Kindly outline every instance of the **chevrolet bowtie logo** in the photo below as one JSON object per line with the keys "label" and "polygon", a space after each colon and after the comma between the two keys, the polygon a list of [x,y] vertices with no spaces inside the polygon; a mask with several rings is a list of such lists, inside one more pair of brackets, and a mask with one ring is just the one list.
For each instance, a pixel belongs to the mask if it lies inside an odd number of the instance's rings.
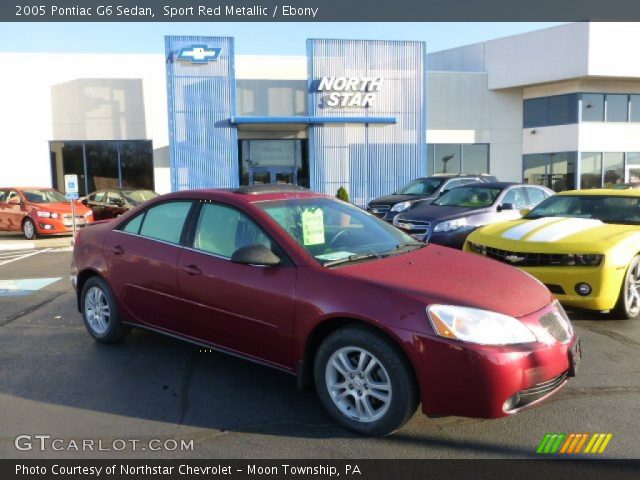
{"label": "chevrolet bowtie logo", "polygon": [[199,44],[197,45],[192,45],[188,47],[180,49],[177,58],[180,60],[184,60],[193,63],[205,64],[213,61],[217,61],[222,51],[222,48],[210,47],[206,45]]}
{"label": "chevrolet bowtie logo", "polygon": [[525,258],[524,256],[512,255],[507,255],[504,259],[511,263],[517,263],[521,262],[525,260]]}

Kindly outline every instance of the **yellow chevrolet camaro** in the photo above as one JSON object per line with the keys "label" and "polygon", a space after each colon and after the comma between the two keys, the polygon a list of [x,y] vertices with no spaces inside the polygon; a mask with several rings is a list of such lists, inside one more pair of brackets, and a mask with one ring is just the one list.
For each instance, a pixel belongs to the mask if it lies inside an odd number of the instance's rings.
{"label": "yellow chevrolet camaro", "polygon": [[601,189],[564,192],[546,199],[521,219],[490,225],[476,230],[468,237],[463,249],[518,267],[534,276],[547,286],[564,305],[607,312],[627,318],[638,318],[640,314],[640,190],[623,190]]}

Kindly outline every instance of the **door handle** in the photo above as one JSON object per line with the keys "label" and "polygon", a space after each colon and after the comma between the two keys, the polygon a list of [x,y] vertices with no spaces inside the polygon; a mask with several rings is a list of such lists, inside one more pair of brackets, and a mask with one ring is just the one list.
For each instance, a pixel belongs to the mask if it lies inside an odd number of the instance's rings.
{"label": "door handle", "polygon": [[110,252],[115,255],[121,255],[125,253],[125,250],[119,245],[116,246],[108,248]]}
{"label": "door handle", "polygon": [[195,276],[203,274],[202,273],[202,272],[197,266],[192,264],[193,265],[182,265],[181,264],[180,269],[186,273],[191,276]]}

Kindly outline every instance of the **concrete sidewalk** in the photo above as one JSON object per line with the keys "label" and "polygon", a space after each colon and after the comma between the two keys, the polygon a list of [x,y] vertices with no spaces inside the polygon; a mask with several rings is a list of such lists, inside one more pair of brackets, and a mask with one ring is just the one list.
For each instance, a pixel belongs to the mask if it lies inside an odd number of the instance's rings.
{"label": "concrete sidewalk", "polygon": [[32,242],[25,239],[21,232],[0,232],[0,251],[9,251],[26,250],[50,248],[56,248],[72,247],[72,237],[69,235],[38,238]]}

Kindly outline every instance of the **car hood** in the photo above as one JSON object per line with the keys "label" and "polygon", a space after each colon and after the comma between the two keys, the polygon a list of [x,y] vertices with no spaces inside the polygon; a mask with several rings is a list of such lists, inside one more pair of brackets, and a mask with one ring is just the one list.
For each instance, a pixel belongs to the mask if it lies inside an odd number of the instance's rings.
{"label": "car hood", "polygon": [[489,225],[478,230],[469,237],[469,241],[505,250],[540,253],[556,252],[561,253],[600,253],[628,236],[640,234],[640,226],[625,225],[604,223],[598,220],[562,217],[545,217],[537,219],[523,219]]}
{"label": "car hood", "polygon": [[[43,211],[47,211],[52,213],[65,214],[72,214],[72,209],[71,204],[67,202],[54,202],[50,203],[28,203],[28,206],[32,209]],[[79,202],[75,202],[75,208],[76,214],[83,215],[91,210]]]}
{"label": "car hood", "polygon": [[392,194],[386,196],[380,197],[370,201],[369,205],[373,206],[378,205],[393,205],[405,201],[413,201],[429,199],[434,199],[438,196],[436,194],[426,195],[410,195]]}
{"label": "car hood", "polygon": [[402,213],[398,218],[398,220],[409,220],[432,221],[436,220],[440,221],[445,220],[450,220],[467,217],[473,215],[484,212],[486,210],[482,208],[477,208],[450,206],[428,205],[418,205]]}
{"label": "car hood", "polygon": [[552,301],[551,293],[535,278],[515,268],[483,257],[436,245],[429,245],[409,253],[391,256],[386,258],[337,267],[341,274],[388,289],[403,293],[428,305],[437,303],[468,306],[497,312],[516,317],[523,316],[542,309]]}

